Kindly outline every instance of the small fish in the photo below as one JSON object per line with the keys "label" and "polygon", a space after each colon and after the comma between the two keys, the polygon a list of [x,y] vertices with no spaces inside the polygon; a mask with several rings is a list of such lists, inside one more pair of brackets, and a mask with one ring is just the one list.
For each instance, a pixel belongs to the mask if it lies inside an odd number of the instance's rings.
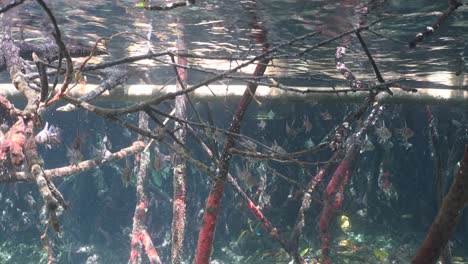
{"label": "small fish", "polygon": [[27,203],[30,208],[34,208],[35,204],[36,206],[36,201],[32,195],[30,194],[26,194],[24,198],[25,199]]}
{"label": "small fish", "polygon": [[154,147],[154,152],[152,165],[155,170],[159,172],[162,170],[165,161],[169,161],[171,159],[170,156],[169,156],[162,154],[157,146]]}
{"label": "small fish", "polygon": [[105,162],[112,156],[112,152],[110,150],[112,146],[109,139],[108,138],[106,134],[100,143],[97,148],[93,146],[92,147],[93,156],[96,156],[101,159],[101,162]]}
{"label": "small fish", "polygon": [[328,111],[327,109],[325,112],[321,112],[320,115],[322,119],[323,120],[328,121],[326,120],[331,120],[333,117]]}
{"label": "small fish", "polygon": [[452,118],[451,123],[458,128],[462,127],[462,123],[454,119],[453,120]]}
{"label": "small fish", "polygon": [[221,131],[220,130],[216,130],[212,135],[213,138],[217,144],[224,144],[225,138],[226,138],[225,134]]}
{"label": "small fish", "polygon": [[[384,149],[388,150],[392,148],[393,148],[394,144],[390,141],[387,141],[382,143]],[[406,146],[407,149],[412,146]]]}
{"label": "small fish", "polygon": [[246,164],[244,164],[243,168],[241,168],[238,166],[236,166],[236,167],[238,174],[239,180],[240,178],[245,185],[248,191],[251,191],[252,189],[253,188],[259,184],[259,180],[249,171],[249,166]]}
{"label": "small fish", "polygon": [[311,131],[312,127],[312,123],[310,121],[308,116],[306,115],[304,115],[303,118],[303,128],[305,129],[305,133],[309,133]]}
{"label": "small fish", "polygon": [[9,127],[6,121],[4,121],[0,126],[0,132],[3,132],[1,133],[6,134],[8,132],[9,128]]}
{"label": "small fish", "polygon": [[67,145],[67,154],[66,154],[69,159],[69,163],[70,165],[74,165],[82,161],[83,159],[83,155],[81,149],[81,145],[82,147],[83,140],[82,136],[81,136],[77,134],[71,146],[69,148]]}
{"label": "small fish", "polygon": [[356,212],[357,215],[361,217],[367,217],[367,209],[365,208],[363,209],[361,209]]}
{"label": "small fish", "polygon": [[307,148],[311,148],[315,146],[315,144],[310,137],[305,143],[305,147]]}
{"label": "small fish", "polygon": [[77,254],[89,254],[93,252],[94,251],[94,247],[92,246],[83,246],[81,247],[74,252]]}
{"label": "small fish", "polygon": [[278,144],[275,139],[274,142],[272,146],[271,145],[271,150],[276,154],[285,155],[287,154],[286,150],[280,146]]}
{"label": "small fish", "polygon": [[378,128],[376,128],[376,133],[379,139],[379,143],[387,143],[390,139],[392,137],[392,133],[389,129],[385,127],[385,123],[383,120],[383,124],[382,127]]}
{"label": "small fish", "polygon": [[261,119],[263,120],[261,120],[257,123],[257,127],[258,127],[262,130],[264,130],[267,124],[265,120]]}
{"label": "small fish", "polygon": [[413,130],[407,127],[404,127],[399,130],[398,131],[398,132],[406,142],[411,138],[415,135],[414,134]]}
{"label": "small fish", "polygon": [[364,140],[364,143],[362,147],[361,148],[360,153],[362,153],[375,150],[375,146],[374,145],[368,138],[367,133]]}
{"label": "small fish", "polygon": [[408,127],[407,126],[406,121],[404,127],[400,129],[396,129],[397,134],[398,134],[402,137],[403,141],[402,146],[407,150],[412,147],[412,144],[407,141],[414,136],[414,134],[413,130]]}
{"label": "small fish", "polygon": [[112,149],[112,144],[109,139],[107,135],[105,135],[102,141],[106,148],[110,150]]}
{"label": "small fish", "polygon": [[351,225],[349,217],[345,215],[341,215],[340,219],[339,220],[341,229],[345,232],[349,231],[351,227]]}
{"label": "small fish", "polygon": [[275,114],[271,109],[267,114],[268,119],[273,120],[275,116]]}
{"label": "small fish", "polygon": [[109,159],[112,155],[112,152],[110,151],[106,148],[107,149],[103,149],[102,155],[103,159],[102,160],[103,162],[108,160],[108,157]]}
{"label": "small fish", "polygon": [[297,131],[293,128],[292,127],[294,124],[294,119],[291,124],[291,127],[287,121],[285,126],[286,132],[286,134],[291,137],[295,137],[297,135]]}
{"label": "small fish", "polygon": [[62,143],[61,136],[61,129],[53,125],[52,124],[49,128],[49,125],[47,121],[43,129],[38,133],[37,134],[35,138],[36,143],[41,144],[45,144],[48,148],[52,148],[52,145],[57,145]]}
{"label": "small fish", "polygon": [[410,143],[406,141],[402,143],[402,146],[407,150],[411,148],[413,144]]}
{"label": "small fish", "polygon": [[70,112],[75,110],[76,108],[76,106],[71,104],[67,104],[63,106],[57,108],[56,111],[66,112]]}
{"label": "small fish", "polygon": [[254,141],[247,138],[243,137],[238,142],[241,146],[250,151],[256,151],[257,145]]}
{"label": "small fish", "polygon": [[399,217],[402,219],[410,219],[414,218],[414,215],[410,214],[403,214]]}

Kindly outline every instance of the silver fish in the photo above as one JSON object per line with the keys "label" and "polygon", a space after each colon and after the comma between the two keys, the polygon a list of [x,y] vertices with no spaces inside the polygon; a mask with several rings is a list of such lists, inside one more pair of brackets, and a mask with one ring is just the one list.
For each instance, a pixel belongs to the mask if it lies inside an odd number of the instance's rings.
{"label": "silver fish", "polygon": [[164,165],[165,162],[171,160],[171,157],[167,155],[162,154],[157,146],[155,146],[154,151],[153,159],[153,163],[152,164],[154,169],[159,172],[163,169]]}
{"label": "silver fish", "polygon": [[285,127],[286,131],[286,134],[290,137],[295,137],[297,134],[298,133],[293,127],[295,120],[293,120],[291,124],[291,127],[287,121]]}
{"label": "silver fish", "polygon": [[368,138],[367,133],[365,136],[364,143],[361,148],[360,151],[360,153],[362,153],[375,150],[375,146],[374,145]]}
{"label": "silver fish", "polygon": [[105,162],[112,156],[112,152],[110,151],[105,147],[100,147],[99,149],[92,146],[92,151],[94,155],[92,156],[96,156],[101,159],[101,162]]}
{"label": "silver fish", "polygon": [[112,146],[112,144],[106,134],[100,143],[97,148],[93,146],[92,147],[93,156],[96,156],[101,159],[101,162],[105,162],[112,156],[112,152],[110,150]]}
{"label": "silver fish", "polygon": [[278,144],[275,139],[274,142],[272,146],[270,148],[272,152],[273,150],[274,154],[286,155],[287,153],[287,151],[285,149],[278,145]]}
{"label": "silver fish", "polygon": [[35,138],[36,143],[41,144],[45,144],[48,148],[52,148],[52,145],[57,145],[62,143],[61,136],[61,129],[53,125],[52,124],[49,128],[49,125],[47,121],[43,129],[38,133],[37,134]]}
{"label": "silver fish", "polygon": [[244,166],[242,168],[237,165],[236,164],[236,168],[238,175],[239,179],[240,178],[247,188],[247,191],[251,191],[253,188],[259,184],[259,179],[255,176],[249,171],[249,166],[246,164],[244,164]]}
{"label": "silver fish", "polygon": [[243,137],[244,138],[240,138],[238,142],[239,144],[240,145],[249,151],[256,151],[257,145],[254,141]]}
{"label": "silver fish", "polygon": [[71,165],[75,165],[83,160],[83,155],[81,151],[81,147],[83,142],[83,138],[79,135],[77,135],[74,141],[70,147],[67,146],[67,154],[66,154],[69,159],[70,166]]}
{"label": "silver fish", "polygon": [[110,150],[112,149],[112,144],[109,139],[107,135],[105,135],[102,141],[106,148]]}
{"label": "silver fish", "polygon": [[7,124],[5,120],[0,126],[0,132],[3,132],[1,133],[6,134],[8,132],[9,128],[8,124]]}
{"label": "silver fish", "polygon": [[261,119],[257,124],[258,128],[260,128],[260,130],[264,130],[267,124],[265,120]]}

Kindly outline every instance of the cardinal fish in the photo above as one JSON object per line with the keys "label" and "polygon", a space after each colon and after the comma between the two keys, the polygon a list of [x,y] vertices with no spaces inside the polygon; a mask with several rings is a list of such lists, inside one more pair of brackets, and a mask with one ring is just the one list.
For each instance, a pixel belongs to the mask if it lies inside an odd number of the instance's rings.
{"label": "cardinal fish", "polygon": [[36,135],[35,139],[36,143],[41,144],[45,144],[48,148],[52,148],[52,145],[57,145],[62,143],[61,136],[61,129],[53,125],[52,124],[49,128],[49,125],[47,121],[43,129]]}
{"label": "cardinal fish", "polygon": [[82,136],[78,135],[77,135],[72,144],[70,147],[67,147],[67,154],[66,154],[69,159],[69,161],[70,165],[74,165],[82,161],[83,159],[83,155],[81,151],[81,147],[83,142],[83,140]]}
{"label": "cardinal fish", "polygon": [[152,165],[155,170],[159,172],[163,169],[165,160],[166,161],[168,161],[170,160],[170,156],[162,154],[157,146],[155,146],[154,150],[153,161]]}
{"label": "cardinal fish", "polygon": [[112,152],[109,150],[112,148],[112,144],[106,134],[100,143],[99,145],[98,143],[98,148],[97,148],[93,146],[92,147],[93,156],[97,156],[101,161],[102,162],[106,162],[112,156]]}

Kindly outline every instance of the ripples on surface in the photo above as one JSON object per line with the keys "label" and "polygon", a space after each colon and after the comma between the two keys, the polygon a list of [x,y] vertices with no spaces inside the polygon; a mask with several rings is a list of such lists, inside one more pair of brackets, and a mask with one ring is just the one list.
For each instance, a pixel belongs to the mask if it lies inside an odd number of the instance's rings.
{"label": "ripples on surface", "polygon": [[[91,45],[98,38],[124,31],[133,32],[146,37],[151,24],[152,30],[153,51],[175,49],[177,23],[183,24],[185,38],[189,52],[199,55],[242,56],[259,54],[260,48],[252,37],[261,27],[267,32],[267,41],[274,45],[317,30],[322,30],[322,35],[308,39],[298,45],[284,49],[276,55],[289,55],[289,59],[277,59],[268,69],[267,75],[283,78],[284,83],[312,87],[341,83],[342,77],[335,68],[334,55],[338,41],[312,51],[297,59],[294,54],[323,40],[352,28],[357,19],[353,14],[353,9],[360,1],[290,1],[286,0],[268,1],[203,1],[194,6],[163,12],[146,11],[136,8],[133,1],[96,1],[49,1],[49,5],[54,12],[65,37]],[[454,74],[457,70],[458,61],[463,60],[467,34],[466,25],[467,7],[460,7],[434,36],[425,41],[416,50],[409,50],[407,43],[420,31],[434,22],[439,13],[447,8],[446,2],[437,4],[427,1],[373,1],[365,22],[371,22],[386,15],[390,17],[371,28],[376,32],[389,38],[383,38],[367,31],[363,35],[386,80],[405,77],[417,81],[425,81],[425,85],[435,87],[439,84],[454,86],[464,82],[459,80],[454,84]],[[38,42],[51,39],[49,21],[33,2],[27,2],[21,8],[17,8],[5,15],[4,21],[11,21],[15,38]],[[135,36],[126,36],[115,39],[108,47],[110,55],[103,59],[110,60],[130,55],[145,54],[148,50],[148,42]],[[374,74],[357,40],[354,36],[346,60],[348,65],[359,78],[374,79]],[[172,80],[172,68],[157,61],[146,60],[135,63],[139,69],[151,69],[150,81],[159,84]],[[211,71],[228,69],[237,65],[226,61],[191,59],[190,63]],[[190,72],[192,84],[206,77],[205,73]],[[7,77],[4,71],[2,78],[6,83]],[[252,67],[245,71],[250,72]]]}

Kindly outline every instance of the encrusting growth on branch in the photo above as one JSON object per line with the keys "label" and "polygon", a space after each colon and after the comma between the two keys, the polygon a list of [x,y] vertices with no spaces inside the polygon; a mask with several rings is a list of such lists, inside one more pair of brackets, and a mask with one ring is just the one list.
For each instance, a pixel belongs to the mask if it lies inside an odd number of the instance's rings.
{"label": "encrusting growth on branch", "polygon": [[[104,161],[99,157],[92,159],[84,161],[68,166],[52,169],[44,170],[44,174],[50,179],[53,179],[72,175],[77,174],[83,171],[91,169],[103,164],[112,162],[116,160],[125,158],[129,156],[134,155],[142,151],[145,147],[145,143],[141,141],[135,141],[131,146],[127,147],[115,152]],[[22,172],[15,172],[17,173],[12,173],[10,178],[0,179],[0,182],[32,181],[33,179],[29,174]]]}
{"label": "encrusting growth on branch", "polygon": [[[147,172],[150,162],[150,155],[149,151],[144,151],[138,155],[136,164],[137,168],[136,173],[136,196],[137,198],[135,212],[133,218],[133,228],[131,238],[131,249],[129,261],[130,264],[134,264],[141,263],[142,246],[144,248],[147,256],[151,264],[160,264],[162,263],[156,249],[155,248],[147,230],[146,221],[149,200],[146,194],[145,188],[147,180]],[[143,112],[139,114],[139,127],[143,129],[148,129],[148,116]]]}

